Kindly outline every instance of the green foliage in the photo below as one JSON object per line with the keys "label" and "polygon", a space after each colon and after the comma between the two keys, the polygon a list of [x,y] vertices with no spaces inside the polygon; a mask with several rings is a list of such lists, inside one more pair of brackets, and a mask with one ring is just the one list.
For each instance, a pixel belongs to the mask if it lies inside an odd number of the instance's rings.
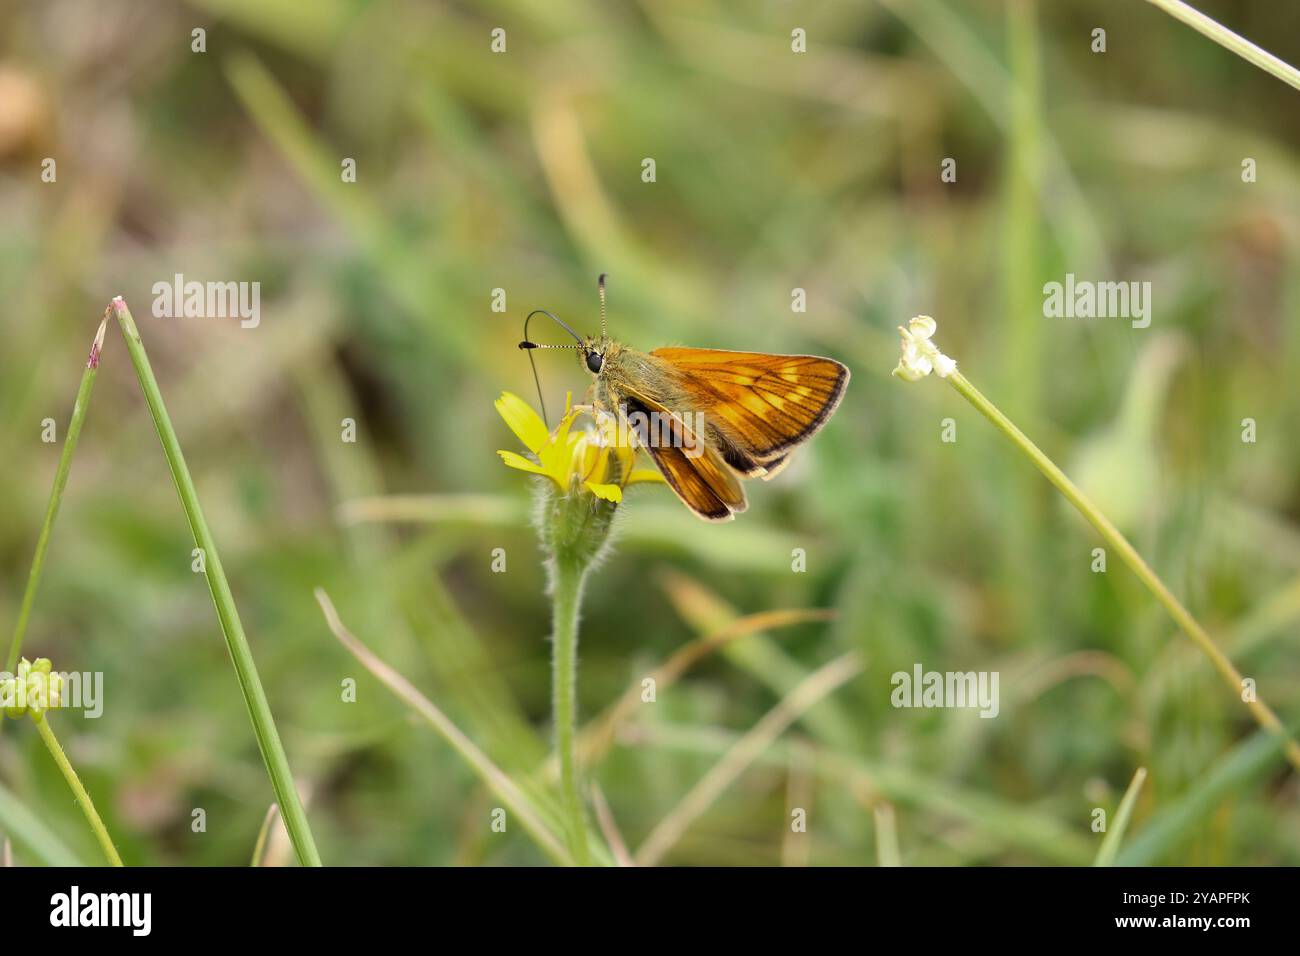
{"label": "green foliage", "polygon": [[[520,825],[492,832],[493,790],[333,639],[312,596],[324,586],[354,633],[441,709],[552,822],[558,806],[548,774],[550,607],[524,486],[494,454],[514,443],[491,405],[503,389],[533,397],[528,361],[515,349],[528,310],[547,307],[583,333],[596,327],[595,275],[610,272],[610,332],[643,349],[671,343],[835,355],[854,378],[836,418],[776,481],[753,484],[750,510],[729,527],[698,523],[660,487],[630,488],[615,523],[616,548],[585,593],[578,679],[580,727],[689,641],[758,610],[830,607],[837,618],[744,636],[701,660],[653,704],[639,704],[604,758],[588,770],[633,850],[761,718],[825,663],[858,650],[864,672],[809,708],[703,811],[664,858],[666,863],[771,864],[790,858],[789,799],[809,787],[809,861],[830,864],[915,864],[1090,863],[1102,844],[1091,810],[1115,811],[1137,767],[1147,767],[1115,863],[1300,865],[1300,814],[1282,757],[1119,561],[1093,574],[1094,533],[948,388],[899,385],[895,326],[920,312],[940,317],[945,349],[1056,462],[1084,461],[1124,504],[1126,535],[1290,726],[1299,713],[1300,397],[1300,172],[1294,91],[1146,4],[1004,6],[927,0],[792,7],[760,4],[450,4],[216,0],[127,11],[81,27],[55,1],[0,10],[0,62],[20,124],[0,131],[0,286],[6,298],[0,379],[0,633],[16,622],[86,345],[114,293],[131,302],[221,557],[323,859],[358,864],[537,864],[549,860]],[[24,652],[106,675],[103,717],[59,716],[58,732],[125,859],[149,864],[246,864],[272,797],[168,470],[120,340],[110,338],[23,642]],[[95,842],[38,740],[11,730],[0,737],[0,824],[22,863],[97,859]],[[1065,276],[1154,281],[1153,324],[1042,317],[1041,286]],[[890,674],[913,666],[1001,672],[1001,715],[890,707]],[[262,324],[151,316],[152,284],[186,278],[262,282]],[[1265,45],[1295,43],[1284,4],[1254,2],[1220,16]],[[1185,351],[1156,391],[1132,378],[1156,333],[1176,333]],[[550,407],[588,379],[569,353],[538,354]],[[58,157],[58,183],[39,181],[44,156]],[[195,23],[208,29],[206,54],[188,48]],[[794,25],[808,30],[808,53],[789,51]],[[39,441],[44,418],[58,421],[60,444]],[[1106,54],[1088,48],[1098,23],[1109,31]],[[957,182],[939,181],[942,158],[957,158]],[[496,26],[507,28],[507,53],[488,50]],[[807,290],[807,312],[791,312],[792,288]]]}

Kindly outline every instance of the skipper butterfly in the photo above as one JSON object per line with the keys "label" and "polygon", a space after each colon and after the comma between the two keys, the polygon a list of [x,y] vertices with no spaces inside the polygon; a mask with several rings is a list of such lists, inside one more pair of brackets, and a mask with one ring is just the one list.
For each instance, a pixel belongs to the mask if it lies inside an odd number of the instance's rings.
{"label": "skipper butterfly", "polygon": [[576,345],[539,345],[527,340],[527,319],[522,349],[564,348],[578,350],[583,367],[594,377],[592,400],[594,407],[614,415],[636,436],[679,499],[698,516],[709,521],[729,520],[748,507],[741,479],[771,479],[785,467],[793,450],[823,427],[842,399],[851,375],[847,366],[825,357],[666,346],[644,353],[608,338],[605,317],[605,275],[600,276],[601,335],[582,337],[548,311],[537,310],[529,315],[546,314],[575,338]]}

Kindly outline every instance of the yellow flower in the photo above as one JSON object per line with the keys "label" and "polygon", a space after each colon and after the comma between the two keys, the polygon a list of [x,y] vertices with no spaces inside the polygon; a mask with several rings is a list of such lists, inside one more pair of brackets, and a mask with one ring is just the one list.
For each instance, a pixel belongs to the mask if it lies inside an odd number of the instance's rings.
{"label": "yellow flower", "polygon": [[[504,463],[511,468],[548,477],[564,493],[576,482],[597,497],[615,503],[621,502],[623,488],[632,484],[664,480],[654,468],[634,468],[636,452],[625,429],[620,429],[613,415],[582,406],[572,406],[567,397],[565,414],[554,430],[549,433],[541,417],[525,402],[514,393],[504,392],[495,404],[503,419],[532,455],[534,459],[506,450],[497,451]],[[594,421],[593,427],[574,428],[575,420],[584,413]]]}

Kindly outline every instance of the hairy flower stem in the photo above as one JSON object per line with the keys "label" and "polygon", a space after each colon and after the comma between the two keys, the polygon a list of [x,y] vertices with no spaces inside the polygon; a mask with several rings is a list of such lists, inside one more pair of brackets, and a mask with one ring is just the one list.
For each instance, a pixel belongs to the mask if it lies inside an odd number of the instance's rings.
{"label": "hairy flower stem", "polygon": [[575,752],[577,649],[579,613],[588,564],[579,557],[558,553],[552,560],[551,582],[553,606],[552,654],[553,658],[553,708],[562,800],[567,819],[566,833],[570,851],[578,865],[590,865],[590,855],[587,843],[587,827],[579,788]]}
{"label": "hairy flower stem", "polygon": [[51,727],[48,716],[42,716],[34,720],[41,738],[66,780],[107,858],[112,866],[121,867],[123,863],[113,842],[88,793],[64,752]]}
{"label": "hairy flower stem", "polygon": [[[968,380],[955,367],[944,379],[1028,457],[1048,479],[1093,526],[1137,576],[1178,625],[1205,654],[1236,696],[1241,696],[1243,686],[1241,674],[1204,629],[1174,595],[1124,536],[1084,493],[1064,474],[1058,466]],[[1285,750],[1290,763],[1300,771],[1300,744],[1290,738],[1276,714],[1257,695],[1243,701],[1260,726],[1286,739]]]}
{"label": "hairy flower stem", "polygon": [[537,521],[543,549],[546,553],[552,606],[553,709],[561,792],[569,850],[578,866],[591,864],[586,820],[575,751],[577,646],[580,609],[585,579],[608,547],[615,505],[583,491],[577,478],[573,478],[567,493],[558,493],[548,481],[543,487]]}

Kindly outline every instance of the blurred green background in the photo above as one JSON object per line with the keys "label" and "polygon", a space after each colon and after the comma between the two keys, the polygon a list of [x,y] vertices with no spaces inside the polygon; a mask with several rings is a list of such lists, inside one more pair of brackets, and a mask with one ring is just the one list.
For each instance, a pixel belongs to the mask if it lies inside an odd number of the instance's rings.
{"label": "blurred green background", "polygon": [[[687,830],[665,861],[684,864],[871,864],[948,865],[1089,863],[1098,848],[1092,808],[1114,809],[1138,766],[1149,770],[1120,859],[1157,864],[1300,864],[1297,777],[1255,744],[1248,713],[1117,559],[1093,574],[1095,536],[1013,448],[942,383],[893,380],[898,325],[920,311],[939,319],[938,341],[979,386],[1092,492],[1288,723],[1300,721],[1300,390],[1300,177],[1297,93],[1145,4],[903,0],[874,3],[462,3],[254,0],[110,3],[54,0],[0,6],[0,623],[8,640],[60,449],[39,439],[46,416],[64,433],[82,364],[104,305],[118,292],[133,306],[212,527],[327,864],[531,864],[545,860],[517,826],[491,833],[492,798],[456,756],[334,642],[311,595],[325,585],[351,629],[448,712],[510,774],[529,775],[544,755],[549,716],[548,611],[525,478],[500,466],[495,449],[518,447],[491,405],[504,388],[536,401],[527,361],[515,348],[526,312],[545,306],[585,333],[596,330],[595,275],[610,272],[610,331],[640,349],[673,344],[835,355],[854,370],[847,398],[831,423],[776,482],[752,484],[750,511],[726,527],[697,522],[662,487],[631,490],[619,547],[590,584],[581,640],[581,715],[593,717],[676,649],[738,616],[782,608],[835,608],[836,619],[750,634],[702,661],[636,715],[592,774],[634,848],[735,741],[820,665],[856,648],[866,667],[764,750]],[[24,650],[106,676],[102,719],[54,718],[128,864],[245,864],[272,796],[180,506],[119,335],[112,328]],[[89,831],[29,724],[12,724],[0,739],[2,781],[85,860],[99,859]],[[1044,319],[1042,284],[1065,276],[1153,282],[1153,321]],[[890,674],[924,668],[1000,672],[1001,714],[892,708]],[[186,279],[261,282],[261,324],[151,316],[153,282]],[[1300,61],[1300,7],[1261,0],[1201,6],[1290,62]],[[587,377],[564,355],[539,357],[550,408]],[[376,522],[372,496],[423,495],[409,520]],[[808,834],[790,834],[791,807],[808,810]],[[807,573],[791,573],[791,549],[806,549]],[[42,158],[56,158],[57,183],[41,182]],[[807,312],[791,312],[791,289],[806,289]],[[957,182],[939,181],[944,157],[956,159]],[[807,53],[791,52],[793,28],[807,30]],[[358,702],[340,701],[346,677],[357,678]],[[341,182],[342,159],[356,159],[357,182]]]}

